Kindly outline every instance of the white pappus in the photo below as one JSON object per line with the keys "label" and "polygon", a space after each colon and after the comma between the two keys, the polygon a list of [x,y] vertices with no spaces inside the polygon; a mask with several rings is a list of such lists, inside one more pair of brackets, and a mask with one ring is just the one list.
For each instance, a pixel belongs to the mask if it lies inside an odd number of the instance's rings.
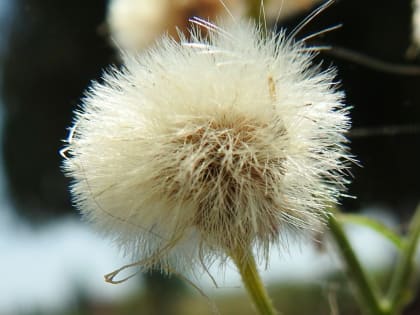
{"label": "white pappus", "polygon": [[[127,254],[139,259],[144,270],[158,268],[167,273],[190,271],[197,265],[210,263],[216,258],[224,258],[237,248],[254,248],[265,260],[271,247],[282,243],[284,231],[292,229],[300,233],[307,229],[317,230],[322,223],[327,204],[337,201],[345,187],[349,156],[347,151],[345,134],[350,127],[348,110],[343,103],[343,93],[337,89],[334,69],[321,71],[313,63],[314,51],[282,34],[266,33],[252,22],[238,22],[217,26],[196,18],[197,27],[191,36],[180,43],[166,36],[152,48],[138,55],[125,54],[122,69],[111,68],[104,74],[103,83],[93,83],[75,114],[72,131],[66,143],[65,173],[73,180],[71,191],[75,205],[87,220],[92,222],[103,233],[112,237]],[[200,34],[200,27],[206,28],[206,36]]]}

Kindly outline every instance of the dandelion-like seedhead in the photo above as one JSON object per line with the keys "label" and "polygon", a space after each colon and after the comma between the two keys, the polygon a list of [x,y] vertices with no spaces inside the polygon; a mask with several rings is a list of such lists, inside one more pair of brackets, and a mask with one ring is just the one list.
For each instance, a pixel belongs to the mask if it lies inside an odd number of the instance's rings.
{"label": "dandelion-like seedhead", "polygon": [[165,37],[152,49],[136,56],[126,55],[124,67],[120,70],[112,68],[104,76],[104,83],[93,83],[75,117],[74,124],[65,149],[68,156],[64,163],[65,173],[74,180],[71,190],[77,209],[102,231],[113,236],[126,253],[142,259],[144,268],[162,267],[165,272],[191,270],[191,264],[205,263],[239,249],[255,248],[267,254],[271,246],[280,243],[285,229],[318,229],[325,215],[327,203],[336,202],[344,187],[348,156],[344,135],[350,126],[347,109],[342,105],[343,94],[337,90],[333,69],[322,71],[312,65],[313,51],[283,34],[272,34],[262,37],[260,29],[253,24],[240,22],[221,28],[196,18],[195,22],[207,28],[208,37],[203,38],[198,30],[191,35],[191,40],[180,43]]}

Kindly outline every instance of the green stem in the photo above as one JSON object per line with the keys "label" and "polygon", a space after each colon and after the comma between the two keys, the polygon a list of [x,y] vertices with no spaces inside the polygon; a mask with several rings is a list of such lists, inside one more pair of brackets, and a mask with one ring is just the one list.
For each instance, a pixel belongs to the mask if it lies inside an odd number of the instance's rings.
{"label": "green stem", "polygon": [[332,236],[334,239],[345,264],[349,277],[353,282],[357,290],[359,301],[361,302],[363,310],[372,315],[384,315],[385,313],[381,305],[376,289],[373,285],[363,269],[340,223],[339,223],[331,212],[328,216],[328,223]]}
{"label": "green stem", "polygon": [[403,251],[404,243],[403,238],[388,227],[380,222],[362,215],[354,214],[345,214],[341,213],[336,215],[337,218],[340,223],[349,223],[361,225],[365,226],[380,234],[385,237],[394,244],[399,251]]}
{"label": "green stem", "polygon": [[392,315],[400,314],[404,306],[408,303],[411,298],[410,281],[412,279],[414,271],[414,257],[420,235],[420,205],[418,205],[410,225],[408,237],[404,247],[393,277],[388,295],[389,307],[387,314]]}
{"label": "green stem", "polygon": [[233,261],[237,267],[241,275],[243,282],[248,293],[252,299],[258,311],[261,315],[276,315],[277,313],[274,308],[272,303],[262,282],[256,266],[255,260],[250,249],[246,254],[243,250],[238,250],[230,255]]}

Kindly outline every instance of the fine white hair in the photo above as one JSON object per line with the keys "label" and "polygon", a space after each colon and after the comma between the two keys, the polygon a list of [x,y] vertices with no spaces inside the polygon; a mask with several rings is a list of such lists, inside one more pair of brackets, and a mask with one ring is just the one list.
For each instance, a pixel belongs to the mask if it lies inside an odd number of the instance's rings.
{"label": "fine white hair", "polygon": [[322,223],[328,204],[336,202],[344,190],[349,158],[345,135],[350,127],[347,107],[343,105],[343,93],[337,89],[334,69],[321,70],[313,64],[313,51],[283,34],[264,33],[253,23],[239,22],[217,26],[196,18],[195,23],[207,28],[207,37],[201,36],[198,26],[187,40],[181,36],[181,44],[166,36],[152,48],[139,55],[124,54],[124,66],[120,69],[111,68],[103,75],[103,81],[92,84],[75,116],[71,135],[66,144],[67,157],[64,162],[65,173],[74,180],[71,187],[74,202],[85,218],[114,239],[126,253],[143,260],[143,268],[161,268],[166,272],[191,270],[194,265],[222,258],[237,248],[254,248],[266,257],[272,245],[280,244],[285,230],[317,230]]}

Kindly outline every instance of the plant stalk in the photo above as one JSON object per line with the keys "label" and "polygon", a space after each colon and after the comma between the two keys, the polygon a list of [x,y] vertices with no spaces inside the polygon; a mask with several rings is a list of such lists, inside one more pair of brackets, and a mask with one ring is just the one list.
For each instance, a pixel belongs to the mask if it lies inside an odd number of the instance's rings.
{"label": "plant stalk", "polygon": [[341,255],[346,266],[347,272],[357,291],[359,300],[361,304],[363,311],[371,315],[382,315],[386,314],[382,306],[376,289],[363,269],[340,223],[336,219],[333,213],[329,213],[327,218],[331,234],[337,244],[337,248]]}
{"label": "plant stalk", "polygon": [[237,267],[241,275],[242,280],[249,295],[253,301],[260,315],[278,315],[272,303],[262,282],[256,266],[255,260],[251,250],[245,251],[241,249],[236,251],[230,255],[233,261]]}
{"label": "plant stalk", "polygon": [[414,257],[419,239],[420,235],[420,205],[418,205],[410,225],[409,230],[408,238],[405,244],[393,277],[388,295],[389,307],[388,314],[393,315],[400,314],[403,308],[410,300],[412,298],[410,288],[410,281],[412,280],[414,271]]}

